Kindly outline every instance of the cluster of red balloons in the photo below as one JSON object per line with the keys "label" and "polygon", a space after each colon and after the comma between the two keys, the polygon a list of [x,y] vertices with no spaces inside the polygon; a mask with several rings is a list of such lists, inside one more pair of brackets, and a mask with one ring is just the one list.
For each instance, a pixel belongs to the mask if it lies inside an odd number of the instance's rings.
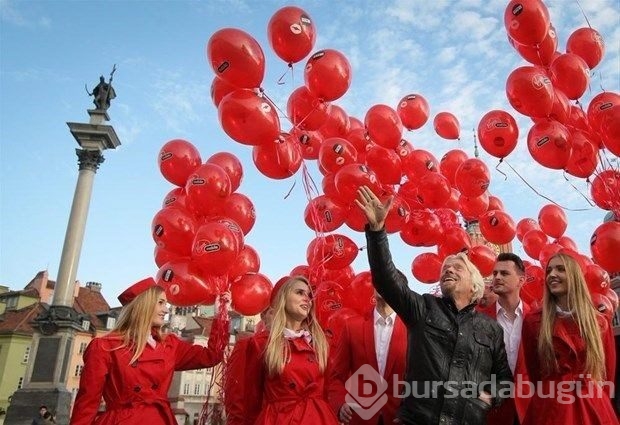
{"label": "cluster of red balloons", "polygon": [[158,159],[159,169],[165,179],[176,186],[165,197],[162,208],[155,215],[152,221],[152,235],[155,242],[155,261],[158,267],[157,280],[166,290],[170,302],[176,305],[212,304],[218,294],[230,288],[234,308],[241,313],[251,315],[259,313],[267,306],[271,289],[271,282],[259,272],[260,260],[257,251],[243,241],[255,224],[256,216],[253,203],[246,195],[237,192],[243,177],[242,165],[236,156],[227,152],[218,152],[203,162],[197,148],[187,140],[173,139],[164,144],[160,150]]}
{"label": "cluster of red balloons", "polygon": [[[517,67],[508,77],[506,83],[506,92],[509,102],[518,112],[532,118],[534,123],[527,135],[528,149],[533,159],[544,167],[563,170],[576,177],[587,178],[594,173],[599,162],[598,151],[604,147],[615,155],[620,155],[620,94],[604,91],[593,97],[588,106],[586,115],[578,105],[571,105],[570,100],[579,100],[589,87],[591,70],[599,64],[606,52],[602,36],[593,28],[579,28],[569,35],[564,53],[558,51],[558,38],[555,29],[551,23],[548,9],[541,0],[511,0],[505,10],[504,21],[510,42],[521,57],[532,65]],[[493,155],[498,156],[487,148],[491,141],[485,141],[483,147]]]}

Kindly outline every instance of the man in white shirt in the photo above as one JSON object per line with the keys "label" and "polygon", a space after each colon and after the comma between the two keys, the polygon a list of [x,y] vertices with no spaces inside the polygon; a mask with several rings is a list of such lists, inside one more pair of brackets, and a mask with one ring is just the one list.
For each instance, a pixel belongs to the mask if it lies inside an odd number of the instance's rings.
{"label": "man in white shirt", "polygon": [[[521,339],[521,331],[524,317],[529,311],[529,306],[520,299],[520,291],[525,281],[525,267],[520,257],[513,253],[501,253],[497,257],[493,272],[492,289],[498,297],[496,302],[479,311],[496,319],[504,331],[504,339],[509,366],[514,375],[516,364],[518,359],[519,347]],[[491,410],[487,416],[487,424],[492,425],[518,424],[515,407],[513,399],[508,399],[498,408]]]}
{"label": "man in white shirt", "polygon": [[[347,321],[343,329],[340,343],[332,358],[333,369],[332,378],[329,390],[329,401],[341,422],[351,425],[382,425],[392,424],[401,401],[398,396],[398,388],[394,388],[394,384],[404,379],[407,346],[406,329],[403,323],[389,305],[375,291],[376,305],[372,311],[364,316],[355,317]],[[345,401],[346,393],[345,383],[361,366],[371,366],[378,374],[373,374],[375,378],[382,377],[388,383],[384,393],[387,395],[387,400],[381,408],[369,418],[365,420]],[[375,380],[368,374],[364,375],[365,382]]]}

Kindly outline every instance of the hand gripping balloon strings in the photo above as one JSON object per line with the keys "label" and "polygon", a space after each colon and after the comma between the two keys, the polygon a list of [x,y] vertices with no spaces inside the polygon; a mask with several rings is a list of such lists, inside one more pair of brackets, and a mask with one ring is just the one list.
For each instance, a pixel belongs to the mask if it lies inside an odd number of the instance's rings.
{"label": "hand gripping balloon strings", "polygon": [[576,209],[565,207],[558,203],[552,199],[542,194],[538,191],[523,178],[507,161],[504,161],[521,180],[535,193],[541,197],[547,200],[561,208],[568,211],[587,211],[591,209],[592,208],[584,208]]}

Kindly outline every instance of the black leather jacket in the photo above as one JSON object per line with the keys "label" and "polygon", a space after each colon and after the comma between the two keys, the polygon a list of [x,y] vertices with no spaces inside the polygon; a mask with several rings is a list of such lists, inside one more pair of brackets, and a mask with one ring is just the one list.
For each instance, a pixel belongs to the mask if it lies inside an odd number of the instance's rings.
{"label": "black leather jacket", "polygon": [[428,294],[421,295],[409,289],[406,278],[393,264],[385,231],[374,232],[366,230],[367,250],[373,283],[379,293],[405,323],[408,329],[408,352],[405,384],[401,386],[401,391],[409,392],[404,399],[398,416],[404,424],[427,424],[454,425],[484,424],[489,406],[478,398],[480,391],[484,390],[493,394],[493,405],[499,404],[512,380],[503,339],[503,330],[496,321],[475,311],[472,304],[458,311],[452,299],[438,297]]}

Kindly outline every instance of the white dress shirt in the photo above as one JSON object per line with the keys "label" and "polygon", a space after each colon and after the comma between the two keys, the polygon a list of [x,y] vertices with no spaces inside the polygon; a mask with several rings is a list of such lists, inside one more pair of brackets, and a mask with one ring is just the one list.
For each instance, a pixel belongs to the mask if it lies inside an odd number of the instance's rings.
{"label": "white dress shirt", "polygon": [[515,311],[515,317],[513,322],[507,315],[505,309],[500,305],[499,300],[496,304],[497,321],[504,330],[504,339],[507,356],[510,369],[514,373],[520,344],[523,319],[523,304],[521,299]]}
{"label": "white dress shirt", "polygon": [[377,363],[379,370],[379,374],[383,377],[385,370],[388,351],[396,317],[396,313],[394,311],[384,319],[375,308],[373,313],[374,323],[374,340],[377,359]]}

